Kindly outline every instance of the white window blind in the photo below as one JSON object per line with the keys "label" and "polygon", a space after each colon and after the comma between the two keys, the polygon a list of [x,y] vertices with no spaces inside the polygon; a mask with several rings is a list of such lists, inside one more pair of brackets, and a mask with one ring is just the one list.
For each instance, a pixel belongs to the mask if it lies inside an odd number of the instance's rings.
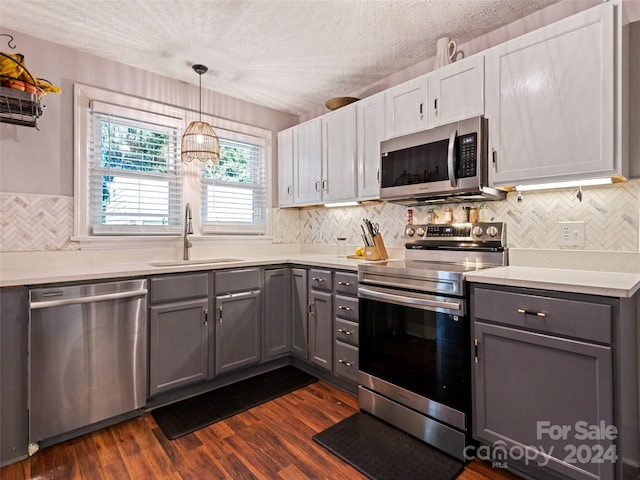
{"label": "white window blind", "polygon": [[181,232],[182,178],[182,168],[179,158],[179,130],[175,124],[175,119],[124,108],[101,104],[96,102],[90,112],[88,165],[89,197],[88,221],[93,235],[108,234],[172,234]]}
{"label": "white window blind", "polygon": [[214,168],[208,167],[202,169],[202,219],[203,231],[209,233],[250,234],[266,234],[266,211],[265,158],[263,140],[256,138],[255,141],[245,139],[237,140],[226,138],[220,133],[220,163]]}

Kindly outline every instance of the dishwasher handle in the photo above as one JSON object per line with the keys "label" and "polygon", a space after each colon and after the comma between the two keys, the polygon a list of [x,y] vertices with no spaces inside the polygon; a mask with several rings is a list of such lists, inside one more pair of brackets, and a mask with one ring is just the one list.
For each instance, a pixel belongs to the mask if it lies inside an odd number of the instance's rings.
{"label": "dishwasher handle", "polygon": [[147,289],[140,289],[136,290],[103,294],[91,295],[71,298],[50,300],[31,302],[29,308],[34,309],[79,304],[121,299],[147,295],[148,291]]}

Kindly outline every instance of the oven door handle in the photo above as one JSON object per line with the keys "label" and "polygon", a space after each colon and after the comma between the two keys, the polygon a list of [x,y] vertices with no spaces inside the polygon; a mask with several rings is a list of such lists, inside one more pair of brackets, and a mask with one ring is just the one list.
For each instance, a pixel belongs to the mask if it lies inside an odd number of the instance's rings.
{"label": "oven door handle", "polygon": [[358,297],[366,299],[373,299],[384,300],[390,303],[403,306],[416,307],[424,309],[441,309],[462,311],[462,304],[458,302],[452,302],[407,296],[395,293],[389,293],[360,287],[358,290]]}
{"label": "oven door handle", "polygon": [[447,156],[448,164],[448,173],[450,181],[451,187],[457,187],[457,181],[455,169],[455,159],[454,155],[455,151],[455,141],[457,134],[457,130],[453,129],[451,133],[449,138],[448,149],[448,158]]}

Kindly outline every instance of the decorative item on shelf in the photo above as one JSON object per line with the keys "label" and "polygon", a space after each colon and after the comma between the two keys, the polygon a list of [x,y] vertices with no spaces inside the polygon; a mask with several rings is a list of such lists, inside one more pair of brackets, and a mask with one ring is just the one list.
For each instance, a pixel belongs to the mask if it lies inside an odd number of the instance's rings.
{"label": "decorative item on shelf", "polygon": [[337,97],[326,101],[325,106],[330,110],[335,110],[360,100],[359,98],[351,97]]}
{"label": "decorative item on shelf", "polygon": [[199,121],[194,121],[189,124],[182,137],[181,150],[181,158],[184,164],[191,164],[194,160],[204,165],[208,164],[213,168],[220,162],[220,150],[219,139],[211,126],[207,123],[202,121],[202,75],[208,71],[208,67],[198,64],[192,66],[193,70],[199,75]]}
{"label": "decorative item on shelf", "polygon": [[[0,122],[24,126],[37,127],[37,120],[42,114],[44,107],[40,102],[42,96],[49,93],[60,93],[61,89],[45,79],[34,77],[25,66],[25,57],[21,54],[12,54],[0,52]],[[9,38],[7,44],[9,48],[15,49],[13,36],[8,34],[0,34]]]}
{"label": "decorative item on shelf", "polygon": [[447,37],[443,37],[438,39],[436,43],[436,58],[434,64],[434,69],[436,69],[452,63],[456,54],[457,46],[455,41],[451,40]]}

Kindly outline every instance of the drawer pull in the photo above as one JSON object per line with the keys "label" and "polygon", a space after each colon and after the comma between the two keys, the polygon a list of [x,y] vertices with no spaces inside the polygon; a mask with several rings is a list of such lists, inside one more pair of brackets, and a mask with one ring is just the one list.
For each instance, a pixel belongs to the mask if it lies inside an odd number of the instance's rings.
{"label": "drawer pull", "polygon": [[339,286],[340,285],[346,286],[350,286],[353,285],[349,282],[338,281]]}
{"label": "drawer pull", "polygon": [[347,366],[347,367],[351,367],[353,365],[350,362],[340,359],[339,358],[338,362]]}
{"label": "drawer pull", "polygon": [[322,278],[316,277],[312,277],[312,280],[319,282],[324,282],[324,279]]}
{"label": "drawer pull", "polygon": [[346,306],[340,305],[338,305],[338,309],[342,310],[351,311],[352,311],[352,308]]}
{"label": "drawer pull", "polygon": [[340,333],[347,334],[345,335],[350,335],[353,333],[350,331],[339,328],[338,331]]}
{"label": "drawer pull", "polygon": [[529,315],[535,315],[539,317],[546,317],[546,312],[536,312],[520,308],[516,310],[519,313]]}

